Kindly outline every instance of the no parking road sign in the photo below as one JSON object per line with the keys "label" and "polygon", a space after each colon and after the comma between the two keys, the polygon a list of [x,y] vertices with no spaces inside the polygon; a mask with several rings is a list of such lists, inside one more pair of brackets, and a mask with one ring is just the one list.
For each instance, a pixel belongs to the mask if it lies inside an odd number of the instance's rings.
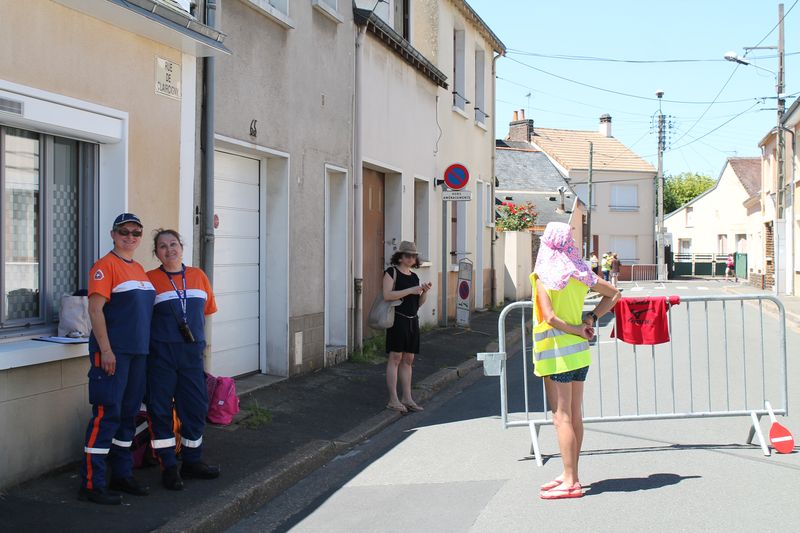
{"label": "no parking road sign", "polygon": [[456,163],[449,166],[444,173],[444,181],[448,188],[452,190],[459,190],[465,187],[469,181],[469,173],[467,169],[464,165]]}

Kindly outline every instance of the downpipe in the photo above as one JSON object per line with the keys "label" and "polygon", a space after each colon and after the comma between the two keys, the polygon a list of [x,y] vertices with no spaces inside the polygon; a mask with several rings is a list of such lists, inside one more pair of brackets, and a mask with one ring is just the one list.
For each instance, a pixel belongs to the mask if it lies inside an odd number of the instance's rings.
{"label": "downpipe", "polygon": [[366,31],[366,26],[362,28],[357,27],[357,33],[355,41],[354,94],[354,125],[353,129],[354,141],[353,147],[354,201],[354,247],[353,268],[354,276],[353,295],[354,299],[353,314],[354,346],[357,350],[363,347],[363,226],[363,173],[362,150],[362,113],[360,99],[362,93],[361,82],[361,76],[363,49],[363,38]]}
{"label": "downpipe", "polygon": [[[215,96],[215,59],[212,55],[203,59],[203,96],[201,118],[201,148],[202,152],[201,165],[201,208],[203,229],[201,265],[209,280],[213,283],[215,234],[214,225],[214,166]],[[216,28],[216,16],[217,4],[216,0],[206,0],[205,7],[205,24],[212,28]]]}

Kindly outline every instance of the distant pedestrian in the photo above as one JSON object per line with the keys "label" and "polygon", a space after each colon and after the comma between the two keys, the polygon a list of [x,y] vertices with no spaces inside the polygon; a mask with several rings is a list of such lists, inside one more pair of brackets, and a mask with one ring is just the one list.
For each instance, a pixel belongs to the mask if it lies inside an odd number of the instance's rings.
{"label": "distant pedestrian", "polygon": [[[589,340],[593,338],[598,318],[609,312],[620,297],[619,291],[605,281],[598,278],[581,259],[568,224],[552,222],[546,226],[534,271],[531,276],[536,324],[534,328],[534,374],[544,378],[548,403],[552,410],[564,469],[560,476],[541,486],[540,497],[546,499],[577,498],[584,496],[578,475],[578,461],[583,439],[582,409],[584,385],[591,362]],[[602,299],[591,313],[582,317],[585,297],[590,288],[601,295]]]}
{"label": "distant pedestrian", "polygon": [[610,269],[611,277],[611,282],[613,287],[618,287],[618,280],[620,272],[621,263],[616,252],[612,254],[611,265],[611,271]]}
{"label": "distant pedestrian", "polygon": [[599,269],[599,261],[596,253],[592,252],[590,257],[590,261],[592,272],[596,274],[596,275],[599,274],[598,267]]}
{"label": "distant pedestrian", "polygon": [[[390,260],[392,266],[385,271],[383,282],[383,294],[386,301],[401,300],[401,304],[395,308],[395,318],[393,326],[386,331],[386,351],[388,355],[386,378],[389,395],[388,408],[402,413],[424,410],[414,400],[412,394],[412,368],[415,354],[419,353],[420,341],[420,333],[418,309],[426,300],[428,292],[432,286],[431,282],[420,284],[419,277],[411,270],[420,266],[417,250],[413,242],[403,241]],[[399,398],[397,390],[398,380],[402,394]]]}
{"label": "distant pedestrian", "polygon": [[610,276],[612,253],[608,252],[602,256],[601,265],[602,274],[604,280],[608,282],[610,280]]}
{"label": "distant pedestrian", "polygon": [[728,254],[726,261],[725,281],[728,281],[730,276],[733,276],[734,281],[738,281],[736,277],[735,270],[735,260],[733,254]]}

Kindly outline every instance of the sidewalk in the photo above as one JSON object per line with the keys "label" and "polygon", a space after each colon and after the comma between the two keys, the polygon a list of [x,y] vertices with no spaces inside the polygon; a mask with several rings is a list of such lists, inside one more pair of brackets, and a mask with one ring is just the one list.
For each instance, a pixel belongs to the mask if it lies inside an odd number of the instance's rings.
{"label": "sidewalk", "polygon": [[[790,296],[778,295],[779,300],[783,303],[786,313],[786,321],[788,327],[800,328],[800,297],[796,296]],[[723,287],[725,291],[735,294],[765,294],[774,295],[773,292],[760,289],[741,283],[733,285],[727,285]],[[766,313],[777,316],[777,314],[774,306],[765,303],[764,308]]]}
{"label": "sidewalk", "polygon": [[[136,477],[151,486],[151,495],[141,498],[125,495],[123,506],[106,507],[76,500],[79,483],[77,463],[0,494],[0,523],[5,531],[102,531],[112,529],[119,532],[164,531],[217,531],[226,527],[282,492],[317,468],[400,418],[400,414],[386,410],[385,367],[381,361],[374,364],[349,362],[309,375],[283,381],[254,391],[241,398],[241,407],[252,415],[229,427],[208,427],[204,439],[205,461],[222,466],[222,476],[216,481],[187,481],[183,492],[171,492],[161,487],[159,469],[154,467],[137,470]],[[414,378],[416,399],[422,404],[443,388],[477,367],[476,352],[496,350],[498,312],[474,313],[470,331],[453,328],[436,329],[423,334],[421,352],[415,363]],[[518,326],[510,335],[519,336]]]}

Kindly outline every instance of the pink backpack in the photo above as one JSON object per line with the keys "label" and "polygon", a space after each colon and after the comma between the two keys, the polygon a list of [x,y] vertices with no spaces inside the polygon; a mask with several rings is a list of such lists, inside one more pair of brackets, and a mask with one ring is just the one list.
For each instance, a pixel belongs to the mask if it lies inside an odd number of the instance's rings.
{"label": "pink backpack", "polygon": [[215,424],[226,425],[231,424],[234,416],[240,411],[238,398],[234,379],[229,377],[216,377],[206,374],[206,384],[209,395],[209,408],[207,417],[208,421]]}

